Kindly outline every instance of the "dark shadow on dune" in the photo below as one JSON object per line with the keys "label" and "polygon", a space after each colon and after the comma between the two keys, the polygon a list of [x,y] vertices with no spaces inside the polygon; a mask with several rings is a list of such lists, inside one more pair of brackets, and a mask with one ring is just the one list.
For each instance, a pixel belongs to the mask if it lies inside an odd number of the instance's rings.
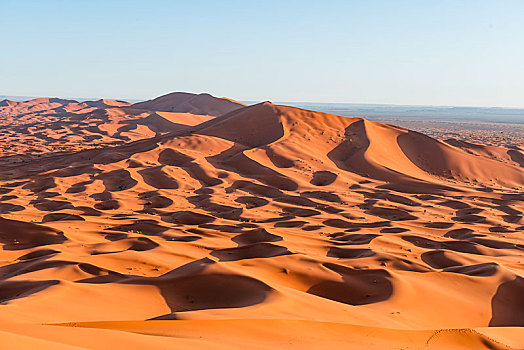
{"label": "dark shadow on dune", "polygon": [[63,233],[47,226],[40,225],[19,221],[0,218],[0,242],[4,244],[3,249],[6,250],[18,250],[32,248],[39,246],[54,244],[61,244],[67,240]]}
{"label": "dark shadow on dune", "polygon": [[162,233],[168,230],[168,227],[163,226],[159,225],[157,221],[148,219],[140,219],[131,224],[127,224],[110,227],[105,229],[106,230],[124,232],[129,232],[155,236],[162,236]]}
{"label": "dark shadow on dune", "polygon": [[21,211],[25,209],[23,206],[13,204],[9,203],[0,203],[0,214],[8,214],[8,213]]}
{"label": "dark shadow on dune", "polygon": [[293,216],[287,216],[283,215],[283,216],[274,217],[266,219],[261,219],[255,222],[262,223],[268,223],[277,222],[288,221],[296,218]]}
{"label": "dark shadow on dune", "polygon": [[181,166],[185,164],[194,160],[194,158],[188,156],[178,151],[171,148],[166,148],[160,152],[158,158],[158,162],[164,165],[177,166]]}
{"label": "dark shadow on dune", "polygon": [[421,181],[414,179],[414,180],[395,183],[391,183],[377,186],[378,189],[385,189],[408,194],[440,194],[451,191],[454,192],[461,192],[461,190],[448,186],[426,182]]}
{"label": "dark shadow on dune", "polygon": [[373,250],[369,249],[347,248],[335,247],[331,247],[327,254],[328,257],[332,257],[340,259],[356,259],[370,257],[376,255],[376,254]]}
{"label": "dark shadow on dune", "polygon": [[211,187],[219,185],[223,183],[221,179],[208,175],[204,169],[195,161],[193,161],[181,166],[186,172],[190,176],[194,179],[198,181],[202,186],[207,187]]}
{"label": "dark shadow on dune", "polygon": [[169,241],[180,242],[193,242],[198,240],[202,238],[201,235],[181,235],[179,236],[167,235],[166,234],[165,239]]}
{"label": "dark shadow on dune", "polygon": [[282,237],[271,233],[262,228],[257,228],[238,235],[232,238],[232,241],[236,243],[240,246],[241,245],[248,245],[257,243],[268,242],[274,242],[281,241]]}
{"label": "dark shadow on dune", "polygon": [[160,189],[177,189],[179,186],[177,181],[162,170],[162,165],[157,167],[149,167],[145,169],[138,171],[138,172],[142,177],[145,183],[155,188]]}
{"label": "dark shadow on dune", "polygon": [[195,194],[204,195],[210,195],[216,192],[215,191],[215,190],[211,188],[207,187],[202,187],[194,191]]}
{"label": "dark shadow on dune", "polygon": [[433,268],[440,269],[456,266],[462,266],[462,264],[448,256],[447,252],[443,250],[431,250],[425,252],[421,254],[421,260]]}
{"label": "dark shadow on dune", "polygon": [[87,263],[79,263],[78,266],[79,269],[88,274],[94,276],[75,281],[77,283],[91,283],[95,284],[114,283],[120,282],[126,280],[130,275],[123,274]]}
{"label": "dark shadow on dune", "polygon": [[484,263],[480,264],[471,265],[463,266],[455,266],[442,269],[445,272],[450,272],[462,274],[471,276],[482,277],[491,276],[497,273],[498,269],[498,265],[495,263]]}
{"label": "dark shadow on dune", "polygon": [[384,200],[388,202],[392,202],[409,206],[419,206],[421,204],[408,197],[402,196],[382,190],[374,190],[373,192],[361,191],[358,193],[363,193],[366,198],[379,199]]}
{"label": "dark shadow on dune", "polygon": [[430,222],[425,224],[424,223],[424,227],[438,229],[447,229],[453,226],[454,224],[455,223],[443,222]]}
{"label": "dark shadow on dune", "polygon": [[421,256],[421,260],[433,268],[438,269],[442,269],[443,272],[449,272],[462,274],[471,276],[482,277],[491,276],[497,273],[498,269],[498,265],[495,263],[484,263],[472,265],[464,265],[453,258],[453,253],[445,250],[433,250],[424,252]]}
{"label": "dark shadow on dune", "polygon": [[524,278],[516,275],[515,279],[501,283],[491,301],[492,317],[489,323],[489,326],[494,327],[524,327]]}
{"label": "dark shadow on dune", "polygon": [[167,197],[161,195],[156,191],[151,191],[147,192],[139,193],[139,198],[144,201],[144,210],[151,210],[155,208],[166,208],[173,204],[173,200]]}
{"label": "dark shadow on dune", "polygon": [[107,192],[123,191],[134,187],[138,182],[132,178],[130,172],[124,169],[115,170],[101,173],[95,178],[102,180]]}
{"label": "dark shadow on dune", "polygon": [[50,200],[43,198],[35,200],[29,202],[34,205],[35,208],[41,211],[57,211],[67,209],[73,209],[74,207],[70,202],[66,201],[58,201]]}
{"label": "dark shadow on dune", "polygon": [[469,224],[485,222],[487,220],[485,216],[483,216],[472,214],[467,214],[459,216],[453,217],[452,216],[451,220],[463,223]]}
{"label": "dark shadow on dune", "polygon": [[136,285],[151,285],[157,287],[172,312],[177,312],[223,308],[236,308],[245,307],[261,303],[272,293],[273,289],[264,283],[254,278],[236,274],[208,271],[207,267],[215,263],[207,257],[184,265],[158,277],[145,277],[129,275],[115,275],[107,277],[93,278],[81,281],[85,283],[102,283],[113,282]]}
{"label": "dark shadow on dune", "polygon": [[340,219],[328,219],[323,221],[323,224],[327,226],[338,228],[353,229],[353,228],[357,229],[364,228],[370,228],[391,227],[391,221],[367,222],[351,222]]}
{"label": "dark shadow on dune", "polygon": [[274,165],[279,168],[290,168],[294,166],[295,162],[291,159],[289,159],[277,153],[271,148],[267,148],[265,151],[267,156]]}
{"label": "dark shadow on dune", "polygon": [[489,231],[493,233],[507,233],[518,232],[515,230],[513,230],[506,227],[500,226],[493,226],[489,228]]}
{"label": "dark shadow on dune", "polygon": [[472,208],[460,209],[456,211],[456,216],[459,217],[467,215],[473,215],[478,214],[484,211],[484,209],[474,207],[470,207]]}
{"label": "dark shadow on dune", "polygon": [[458,229],[454,229],[447,232],[444,236],[445,237],[451,238],[459,240],[467,240],[475,237],[479,237],[483,235],[474,234],[474,230],[465,228],[460,228]]}
{"label": "dark shadow on dune", "polygon": [[77,210],[82,211],[82,214],[80,215],[89,216],[101,216],[102,214],[103,213],[93,208],[86,206],[79,206],[74,208]]}
{"label": "dark shadow on dune", "polygon": [[284,221],[276,222],[274,225],[275,228],[296,228],[304,226],[306,223],[307,225],[307,221],[293,220],[291,221]]}
{"label": "dark shadow on dune", "polygon": [[295,181],[280,173],[272,169],[261,164],[245,155],[242,151],[233,146],[231,148],[217,155],[206,158],[210,164],[219,169],[225,169],[251,179],[257,180],[276,189],[283,190],[294,191],[298,189],[298,185]]}
{"label": "dark shadow on dune", "polygon": [[211,230],[218,231],[217,233],[225,233],[223,232],[232,233],[239,233],[243,231],[243,227],[236,225],[230,225],[222,224],[224,225],[216,224],[209,223],[207,224],[202,224],[198,225],[199,228],[203,228]]}
{"label": "dark shadow on dune", "polygon": [[160,152],[158,159],[159,163],[166,165],[174,166],[179,167],[185,170],[189,176],[196,180],[200,182],[202,186],[206,187],[210,187],[218,185],[222,183],[223,181],[217,178],[208,175],[202,167],[197,163],[195,159],[180,152],[180,151],[170,148],[166,148]]}
{"label": "dark shadow on dune", "polygon": [[308,198],[312,198],[335,203],[340,203],[341,201],[340,197],[336,194],[331,192],[321,191],[306,191],[301,193],[300,192],[300,196]]}
{"label": "dark shadow on dune", "polygon": [[321,225],[308,225],[301,227],[301,230],[306,231],[314,231],[322,229],[325,226]]}
{"label": "dark shadow on dune", "polygon": [[178,212],[168,213],[161,215],[163,221],[170,223],[190,225],[197,225],[209,223],[215,221],[215,218],[211,216],[190,211],[176,211]]}
{"label": "dark shadow on dune", "polygon": [[24,189],[27,189],[31,191],[36,194],[40,192],[46,191],[49,189],[56,187],[56,184],[53,177],[47,176],[47,177],[43,175],[34,178],[27,184],[21,187]]}
{"label": "dark shadow on dune", "polygon": [[211,195],[197,195],[195,196],[187,197],[187,200],[197,208],[205,211],[212,216],[231,220],[239,220],[240,217],[243,211],[243,208],[238,208],[219,204],[211,202]]}
{"label": "dark shadow on dune", "polygon": [[[171,233],[163,233],[170,228],[158,224],[158,221],[147,219],[140,219],[131,224],[127,224],[106,228],[107,231],[117,231],[138,234],[148,236],[155,236],[160,237],[167,241],[188,242],[199,240],[201,236],[185,235],[174,235]],[[159,245],[146,237],[130,238],[129,240],[132,244],[128,250],[137,250],[135,251],[149,250],[157,247]],[[106,235],[106,239],[113,241],[122,240],[129,236],[126,234],[120,234],[111,233]]]}
{"label": "dark shadow on dune", "polygon": [[230,274],[213,273],[180,277],[172,279],[160,277],[158,281],[153,284],[159,288],[166,302],[173,312],[226,308],[236,308],[245,307],[261,303],[265,300],[272,290],[268,285],[256,279],[246,276]]}
{"label": "dark shadow on dune", "polygon": [[373,234],[352,234],[337,233],[333,234],[330,234],[331,239],[330,241],[336,244],[353,245],[357,245],[368,244],[374,239],[381,235]]}
{"label": "dark shadow on dune", "polygon": [[514,150],[508,150],[507,153],[509,157],[510,155],[511,160],[519,164],[520,167],[524,167],[524,156],[521,152]]}
{"label": "dark shadow on dune", "polygon": [[284,247],[265,242],[260,242],[233,248],[230,248],[215,250],[209,254],[217,258],[221,261],[234,261],[247,259],[262,258],[268,258],[277,256],[288,255],[293,254],[285,247]]}
{"label": "dark shadow on dune", "polygon": [[437,203],[439,205],[448,207],[454,209],[467,209],[472,207],[468,204],[462,201],[454,200],[445,200],[445,201]]}
{"label": "dark shadow on dune", "polygon": [[251,196],[241,196],[236,199],[235,198],[235,202],[240,203],[245,205],[247,209],[255,208],[263,206],[269,204],[269,201],[263,198]]}
{"label": "dark shadow on dune", "polygon": [[88,185],[94,182],[94,180],[88,180],[90,181],[85,181],[74,184],[66,190],[66,193],[79,193],[83,192],[87,190],[87,185]]}
{"label": "dark shadow on dune", "polygon": [[319,215],[321,214],[321,212],[317,210],[309,209],[298,207],[283,207],[282,210],[286,215],[291,215],[301,217],[309,217]]}
{"label": "dark shadow on dune", "polygon": [[107,241],[115,242],[121,240],[122,240],[128,237],[128,235],[124,233],[114,233],[110,232],[104,235],[104,239],[109,240]]}
{"label": "dark shadow on dune", "polygon": [[317,171],[313,173],[313,177],[310,182],[312,185],[319,186],[326,186],[332,184],[337,178],[337,174],[334,173],[329,171]]}
{"label": "dark shadow on dune", "polygon": [[275,202],[283,203],[301,206],[310,207],[318,207],[319,205],[320,204],[308,198],[303,197],[299,196],[290,195],[286,194],[281,194],[283,195],[276,196],[273,198]]}
{"label": "dark shadow on dune", "polygon": [[118,200],[113,199],[110,199],[106,200],[102,200],[102,201],[95,204],[94,206],[96,209],[104,211],[105,210],[112,210],[120,208],[120,204],[118,201]]}
{"label": "dark shadow on dune", "polygon": [[437,241],[429,239],[422,237],[405,235],[400,238],[411,243],[418,247],[429,249],[438,249],[440,250],[445,249],[465,253],[475,254],[480,255],[484,254],[478,249],[478,245],[472,242],[466,241],[460,241],[456,240],[452,241]]}
{"label": "dark shadow on dune", "polygon": [[510,223],[517,223],[521,221],[523,216],[519,215],[505,215],[502,217],[505,222]]}
{"label": "dark shadow on dune", "polygon": [[76,263],[67,261],[57,260],[45,260],[51,257],[51,255],[48,255],[37,258],[30,259],[18,262],[0,267],[0,279],[5,280],[17,276],[36,271],[45,270],[45,269],[54,268],[70,265],[75,265]]}
{"label": "dark shadow on dune", "polygon": [[436,176],[452,179],[452,176],[450,168],[450,164],[445,154],[442,150],[443,145],[430,137],[418,132],[408,131],[407,133],[401,134],[397,137],[397,143],[406,157],[416,166],[423,171]]}
{"label": "dark shadow on dune", "polygon": [[274,187],[265,185],[257,184],[251,181],[241,180],[236,180],[230,187],[226,189],[226,193],[231,193],[237,191],[235,190],[240,190],[248,193],[252,195],[252,196],[270,198],[274,199],[275,198],[284,196],[284,194],[281,190]]}
{"label": "dark shadow on dune", "polygon": [[73,214],[65,213],[49,213],[51,214],[46,214],[42,219],[43,223],[47,222],[60,221],[85,221],[85,219],[81,216]]}
{"label": "dark shadow on dune", "polygon": [[0,187],[0,195],[4,195],[9,193],[13,191],[12,189],[3,187]]}
{"label": "dark shadow on dune", "polygon": [[389,228],[384,228],[380,230],[380,233],[393,233],[391,234],[401,233],[405,232],[410,231],[409,229],[405,228],[396,227],[393,227]]}
{"label": "dark shadow on dune", "polygon": [[32,260],[44,258],[48,258],[57,254],[61,252],[56,250],[50,249],[38,249],[40,250],[35,250],[29,253],[23,255],[17,258],[17,260],[22,261]]}
{"label": "dark shadow on dune", "polygon": [[315,295],[324,298],[351,305],[364,305],[378,302],[386,300],[390,298],[393,292],[393,286],[390,280],[391,276],[386,270],[379,269],[375,270],[358,270],[336,264],[328,263],[323,263],[325,267],[339,274],[342,278],[344,282],[340,282],[333,280],[327,280],[316,284],[309,288],[307,293]]}
{"label": "dark shadow on dune", "polygon": [[499,205],[493,208],[501,211],[509,215],[521,215],[522,213],[522,211],[516,209],[511,207],[508,205]]}
{"label": "dark shadow on dune", "polygon": [[126,250],[137,251],[145,251],[152,250],[160,245],[146,237],[137,237],[135,238],[130,238],[125,241],[131,245],[127,249],[123,250],[115,251],[98,251],[96,250],[91,252],[91,255],[95,255],[110,254],[122,252]]}
{"label": "dark shadow on dune", "polygon": [[500,241],[492,239],[482,238],[472,238],[471,241],[489,248],[498,249],[512,249],[519,250],[523,251],[524,249],[518,245],[510,242]]}
{"label": "dark shadow on dune", "polygon": [[358,169],[351,166],[351,160],[355,158],[361,160],[370,143],[366,133],[365,123],[364,120],[358,120],[349,125],[345,130],[346,139],[327,154],[328,158],[334,162],[339,169],[356,173],[360,175],[366,176],[367,174],[360,172],[364,169]]}
{"label": "dark shadow on dune", "polygon": [[375,216],[386,220],[393,221],[399,221],[414,220],[419,218],[413,215],[412,215],[406,211],[398,208],[373,207],[372,207],[364,211],[367,214]]}
{"label": "dark shadow on dune", "polygon": [[4,281],[0,282],[0,304],[4,304],[14,299],[24,298],[35,293],[37,293],[52,286],[61,283],[57,280],[48,280],[44,281]]}

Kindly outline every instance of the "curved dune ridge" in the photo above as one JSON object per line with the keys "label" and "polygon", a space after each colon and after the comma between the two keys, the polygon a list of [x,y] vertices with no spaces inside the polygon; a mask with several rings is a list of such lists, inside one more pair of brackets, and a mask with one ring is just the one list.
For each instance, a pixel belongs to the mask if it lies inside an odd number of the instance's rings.
{"label": "curved dune ridge", "polygon": [[[197,348],[316,348],[323,346],[375,349],[394,348],[505,349],[524,348],[524,218],[524,175],[519,148],[486,147],[457,141],[442,142],[410,130],[357,118],[348,118],[264,102],[249,107],[204,95],[176,93],[133,105],[101,100],[91,104],[43,98],[21,103],[1,102],[0,110],[9,122],[4,125],[12,147],[5,147],[0,160],[0,345],[37,348],[106,348],[111,345],[138,348],[192,347]],[[51,151],[44,155],[24,154],[29,140],[43,146],[54,145],[55,139],[72,148]],[[78,138],[99,134],[103,137],[97,147],[73,146]],[[38,117],[45,121],[38,129]]]}

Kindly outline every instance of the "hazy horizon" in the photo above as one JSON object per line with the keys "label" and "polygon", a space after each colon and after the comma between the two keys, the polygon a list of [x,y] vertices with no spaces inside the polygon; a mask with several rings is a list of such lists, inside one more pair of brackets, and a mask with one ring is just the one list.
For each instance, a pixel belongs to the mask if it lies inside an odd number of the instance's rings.
{"label": "hazy horizon", "polygon": [[[508,124],[524,124],[524,108],[461,106],[408,105],[386,104],[345,103],[331,102],[309,102],[287,101],[271,101],[271,102],[310,110],[323,112],[348,117],[363,117],[378,121],[391,120],[416,120],[455,121],[478,122],[486,122]],[[0,101],[7,99],[18,101],[24,101],[41,97],[19,96],[10,96],[0,95]],[[87,98],[69,97],[55,97],[45,96],[45,97],[66,99],[67,100],[75,100],[80,102],[92,100],[107,99],[102,97]],[[265,100],[258,101],[238,101],[249,105],[259,103]],[[120,100],[133,103],[144,101],[145,100],[120,99]]]}
{"label": "hazy horizon", "polygon": [[[314,105],[318,104],[325,105],[342,105],[365,106],[386,106],[409,107],[424,107],[447,108],[468,108],[489,109],[520,110],[524,111],[524,107],[506,106],[493,106],[471,105],[445,105],[423,104],[384,103],[374,103],[354,102],[348,101],[344,102],[324,101],[305,101],[297,100],[293,101],[273,100],[266,99],[248,100],[236,99],[232,96],[213,95],[213,96],[223,98],[230,98],[246,104],[253,104],[268,101],[281,104],[309,104]],[[62,96],[41,95],[37,96],[11,95],[0,95],[0,100],[9,100],[21,102],[39,98],[55,98],[73,100],[80,102],[104,99],[109,100],[117,100],[134,103],[150,100],[164,95],[171,92],[168,92],[163,94],[151,97],[135,99],[118,97],[119,98],[102,96],[88,97]],[[187,92],[196,94],[207,93],[207,92]],[[179,92],[186,92],[188,91],[176,91]]]}

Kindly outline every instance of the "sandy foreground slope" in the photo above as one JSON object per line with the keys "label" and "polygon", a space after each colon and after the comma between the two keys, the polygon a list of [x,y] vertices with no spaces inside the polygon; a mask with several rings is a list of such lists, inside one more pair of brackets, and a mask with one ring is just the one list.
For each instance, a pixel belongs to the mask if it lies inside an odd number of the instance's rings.
{"label": "sandy foreground slope", "polygon": [[[65,116],[63,108],[76,108],[77,102],[40,101],[34,107],[4,103],[0,184],[0,349],[39,348],[104,348],[115,347],[160,349],[178,346],[207,349],[265,348],[460,349],[524,349],[524,174],[520,148],[505,149],[460,143],[444,143],[418,133],[394,126],[265,103],[245,107],[206,95],[187,96],[178,94],[130,106],[105,102]],[[60,143],[67,148],[38,156],[27,150],[28,140],[48,145],[64,120],[79,123],[61,132]],[[74,140],[101,134],[102,142],[96,147],[83,147]],[[231,111],[215,115],[219,105]],[[39,124],[55,127],[35,132]]]}

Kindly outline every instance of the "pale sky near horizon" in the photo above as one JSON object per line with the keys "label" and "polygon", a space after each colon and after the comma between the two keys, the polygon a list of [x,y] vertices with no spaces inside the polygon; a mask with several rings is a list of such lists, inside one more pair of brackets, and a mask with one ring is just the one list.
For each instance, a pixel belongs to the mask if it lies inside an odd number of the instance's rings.
{"label": "pale sky near horizon", "polygon": [[173,91],[206,92],[239,100],[370,103],[426,105],[524,107],[524,1],[465,1],[215,1],[98,1],[46,1],[0,0],[0,95],[149,99]]}

